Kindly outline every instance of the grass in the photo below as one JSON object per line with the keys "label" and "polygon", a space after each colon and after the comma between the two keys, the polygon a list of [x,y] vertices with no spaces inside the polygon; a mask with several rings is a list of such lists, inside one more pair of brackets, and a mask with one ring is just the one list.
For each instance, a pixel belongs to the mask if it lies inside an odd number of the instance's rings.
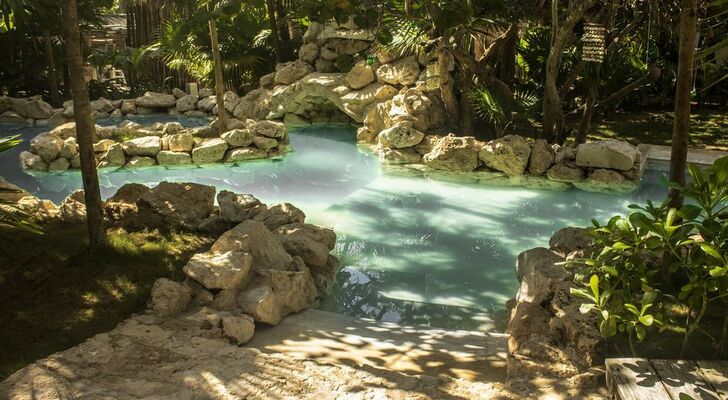
{"label": "grass", "polygon": [[[642,143],[671,146],[674,112],[659,112],[641,111],[636,112],[617,113],[603,117],[594,123],[594,133],[589,136],[589,140],[596,140],[614,138],[625,140],[635,145]],[[728,150],[728,112],[712,110],[697,110],[691,115],[690,136],[690,146],[698,148]]]}
{"label": "grass", "polygon": [[209,248],[212,239],[185,233],[160,234],[156,231],[128,232],[118,229],[109,231],[109,247],[92,256],[85,252],[85,226],[71,225],[54,225],[45,227],[45,235],[39,236],[10,230],[0,225],[0,327],[0,380],[35,360],[78,344],[95,334],[112,329],[131,314],[144,310],[153,282],[160,277],[182,280],[181,268],[192,254]]}

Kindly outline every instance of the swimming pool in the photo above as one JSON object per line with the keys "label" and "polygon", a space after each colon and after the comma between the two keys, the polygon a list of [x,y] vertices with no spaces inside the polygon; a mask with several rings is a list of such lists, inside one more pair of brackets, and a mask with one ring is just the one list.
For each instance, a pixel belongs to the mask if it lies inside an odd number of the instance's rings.
{"label": "swimming pool", "polygon": [[[555,192],[435,181],[420,177],[391,176],[382,172],[377,158],[355,146],[355,128],[347,126],[298,129],[290,134],[294,152],[282,160],[264,160],[232,166],[218,165],[199,168],[174,168],[154,167],[145,169],[106,171],[100,173],[102,197],[110,197],[123,183],[134,182],[153,185],[163,180],[195,182],[241,193],[250,193],[268,203],[288,201],[305,211],[309,222],[334,227],[339,237],[337,250],[344,266],[331,295],[322,301],[321,309],[354,316],[407,324],[421,324],[444,328],[471,329],[503,329],[505,302],[516,293],[515,258],[522,250],[547,245],[550,236],[563,226],[588,226],[593,217],[604,220],[616,213],[624,213],[628,204],[648,199],[661,200],[667,193],[661,183],[667,173],[661,165],[650,165],[639,190],[631,194],[619,196],[578,191]],[[81,187],[80,173],[76,171],[34,177],[24,173],[19,166],[18,153],[28,146],[27,142],[0,157],[0,176],[27,189],[37,196],[58,202]],[[21,134],[27,139],[47,129],[39,127],[20,128],[0,127],[0,135]],[[175,117],[153,117],[139,122],[147,123],[170,120]],[[203,120],[180,120],[184,125],[200,125]]]}

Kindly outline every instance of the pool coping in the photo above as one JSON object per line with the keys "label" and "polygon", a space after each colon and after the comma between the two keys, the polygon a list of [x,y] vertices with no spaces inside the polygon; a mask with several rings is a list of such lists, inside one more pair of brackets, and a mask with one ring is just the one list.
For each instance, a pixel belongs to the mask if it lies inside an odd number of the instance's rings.
{"label": "pool coping", "polygon": [[[687,156],[687,162],[704,165],[712,165],[717,159],[728,156],[728,151],[712,150],[707,149],[689,148]],[[671,157],[671,146],[644,144],[640,144],[638,147],[642,154],[646,155],[646,159],[661,161],[670,161]]]}

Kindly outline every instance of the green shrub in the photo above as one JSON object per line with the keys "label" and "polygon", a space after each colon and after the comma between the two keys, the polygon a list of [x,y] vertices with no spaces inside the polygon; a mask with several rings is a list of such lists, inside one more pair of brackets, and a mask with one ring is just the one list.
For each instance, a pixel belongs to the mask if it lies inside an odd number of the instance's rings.
{"label": "green shrub", "polygon": [[[681,354],[685,349],[691,336],[699,329],[709,305],[717,301],[728,300],[728,156],[718,160],[708,169],[702,170],[694,165],[689,166],[690,182],[685,187],[671,186],[682,193],[688,203],[679,209],[670,208],[666,202],[658,206],[648,201],[646,206],[631,205],[632,212],[626,217],[616,216],[603,225],[593,220],[595,227],[591,233],[595,242],[594,252],[589,257],[566,262],[577,268],[576,280],[584,286],[571,292],[587,301],[581,307],[581,313],[597,312],[600,317],[600,329],[604,337],[626,332],[630,339],[644,340],[650,330],[661,332],[669,327],[684,332]],[[688,310],[682,318],[676,318],[676,309]],[[721,349],[726,339],[725,333],[720,340],[713,339]],[[724,326],[723,332],[728,332],[728,326]]]}
{"label": "green shrub", "polygon": [[[3,200],[0,196],[0,224],[8,225],[14,228],[36,233],[41,233],[41,229],[29,214],[18,208],[14,202]],[[0,154],[1,154],[14,147],[21,142],[18,136],[11,136],[9,137],[0,138]],[[0,195],[5,194],[19,193],[19,190],[0,187]]]}

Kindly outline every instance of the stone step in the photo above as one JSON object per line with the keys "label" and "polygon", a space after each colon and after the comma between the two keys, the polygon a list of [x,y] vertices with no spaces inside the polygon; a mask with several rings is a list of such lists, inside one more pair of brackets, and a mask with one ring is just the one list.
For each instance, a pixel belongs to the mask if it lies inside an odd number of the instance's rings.
{"label": "stone step", "polygon": [[289,316],[276,327],[257,327],[254,339],[245,346],[268,354],[283,353],[288,357],[310,360],[323,363],[342,364],[361,367],[366,366],[413,375],[426,374],[432,376],[442,374],[471,381],[488,382],[504,382],[506,374],[506,361],[507,335],[498,333],[436,329],[428,327],[412,327],[389,323],[353,318],[339,314],[316,310],[309,310]]}

